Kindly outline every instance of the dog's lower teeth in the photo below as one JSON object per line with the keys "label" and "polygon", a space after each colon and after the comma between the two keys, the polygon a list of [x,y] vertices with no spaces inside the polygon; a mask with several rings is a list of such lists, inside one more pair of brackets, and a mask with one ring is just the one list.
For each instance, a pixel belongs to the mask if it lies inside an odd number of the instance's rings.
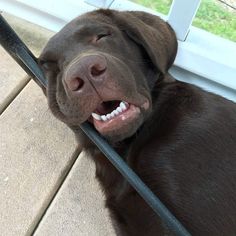
{"label": "dog's lower teeth", "polygon": [[121,102],[119,106],[120,106],[122,110],[126,110],[126,106],[124,102]]}
{"label": "dog's lower teeth", "polygon": [[127,109],[129,105],[127,102],[123,102],[122,100],[117,108],[110,113],[105,115],[99,115],[95,113],[92,113],[92,117],[97,120],[101,121],[105,121],[104,122],[111,119],[112,118],[113,118],[118,115],[123,111],[127,110]]}
{"label": "dog's lower teeth", "polygon": [[106,115],[102,115],[101,118],[103,121],[107,121],[107,119]]}
{"label": "dog's lower teeth", "polygon": [[113,111],[114,115],[118,115],[120,113],[116,110]]}
{"label": "dog's lower teeth", "polygon": [[92,117],[97,120],[102,120],[101,116],[95,113],[92,113]]}
{"label": "dog's lower teeth", "polygon": [[121,107],[117,107],[116,109],[119,113],[122,112],[122,108]]}

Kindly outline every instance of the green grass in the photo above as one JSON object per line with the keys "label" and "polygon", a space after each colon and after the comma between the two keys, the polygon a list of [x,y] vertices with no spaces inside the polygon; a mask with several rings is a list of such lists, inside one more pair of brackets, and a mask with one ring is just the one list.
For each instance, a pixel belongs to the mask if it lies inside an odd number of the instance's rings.
{"label": "green grass", "polygon": [[132,0],[132,1],[147,7],[155,10],[159,12],[164,14],[168,14],[169,9],[172,2],[172,0]]}
{"label": "green grass", "polygon": [[[199,8],[193,23],[194,26],[201,28],[212,33],[236,42],[236,15],[235,11],[229,11],[223,7],[215,0],[202,0],[201,4]],[[168,14],[169,10],[172,0],[132,0],[135,2],[145,6],[153,9],[164,14]]]}

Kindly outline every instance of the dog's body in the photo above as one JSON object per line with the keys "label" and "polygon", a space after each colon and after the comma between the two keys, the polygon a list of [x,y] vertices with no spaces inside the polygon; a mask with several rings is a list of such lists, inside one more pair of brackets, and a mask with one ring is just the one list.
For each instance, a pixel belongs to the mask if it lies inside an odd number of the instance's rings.
{"label": "dog's body", "polygon": [[[67,124],[75,133],[80,143],[92,151],[96,167],[96,173],[106,196],[106,203],[121,235],[164,235],[165,229],[161,221],[144,201],[100,152],[82,133],[78,125],[87,120],[106,138],[131,167],[193,235],[236,235],[236,105],[228,100],[206,92],[192,85],[176,81],[167,73],[174,60],[177,48],[175,35],[169,26],[157,17],[142,12],[121,12],[105,10],[99,10],[79,17],[70,23],[50,41],[44,50],[40,58],[40,62],[49,81],[47,95],[50,107],[55,116]],[[114,112],[120,101],[124,101],[120,108],[120,112]]]}

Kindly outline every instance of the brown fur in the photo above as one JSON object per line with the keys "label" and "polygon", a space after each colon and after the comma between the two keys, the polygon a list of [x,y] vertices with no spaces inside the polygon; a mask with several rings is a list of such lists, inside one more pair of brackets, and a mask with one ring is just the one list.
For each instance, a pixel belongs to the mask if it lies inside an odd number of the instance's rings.
{"label": "brown fur", "polygon": [[[96,166],[96,174],[106,196],[106,204],[122,235],[151,235],[165,235],[165,229],[160,219],[92,143],[80,131],[79,124],[87,120],[95,107],[102,101],[114,100],[118,99],[127,101],[141,107],[144,101],[149,101],[150,106],[146,109],[142,108],[140,115],[135,122],[114,132],[109,132],[104,135],[116,150],[141,178],[193,235],[199,236],[218,235],[236,235],[236,105],[221,97],[204,91],[196,86],[174,80],[168,73],[168,69],[172,64],[176,54],[177,44],[174,32],[169,25],[156,16],[140,12],[121,12],[109,10],[99,10],[80,16],[70,23],[50,40],[40,57],[40,63],[48,79],[48,86],[47,95],[50,107],[55,116],[67,124],[75,133],[80,143],[92,152]],[[92,51],[91,62],[97,56],[104,56],[107,60],[107,71],[96,80],[87,74],[87,69],[78,69],[84,63],[91,63],[74,59],[79,56]],[[76,73],[83,77],[84,85],[79,93],[70,91],[65,85],[74,75]],[[112,34],[97,42],[97,35],[106,31]],[[73,59],[76,65],[74,70],[70,69]]]}

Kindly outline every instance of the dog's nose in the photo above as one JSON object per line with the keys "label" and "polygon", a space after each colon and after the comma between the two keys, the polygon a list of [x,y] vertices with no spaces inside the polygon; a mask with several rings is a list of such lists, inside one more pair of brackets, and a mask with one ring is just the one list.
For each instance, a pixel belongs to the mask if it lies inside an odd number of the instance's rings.
{"label": "dog's nose", "polygon": [[64,77],[65,86],[68,91],[69,89],[69,92],[75,92],[80,91],[85,87],[88,82],[92,83],[94,87],[98,81],[104,79],[104,74],[106,73],[107,67],[106,59],[102,56],[98,55],[89,55],[78,59],[76,62],[76,60],[69,65],[66,73]]}

